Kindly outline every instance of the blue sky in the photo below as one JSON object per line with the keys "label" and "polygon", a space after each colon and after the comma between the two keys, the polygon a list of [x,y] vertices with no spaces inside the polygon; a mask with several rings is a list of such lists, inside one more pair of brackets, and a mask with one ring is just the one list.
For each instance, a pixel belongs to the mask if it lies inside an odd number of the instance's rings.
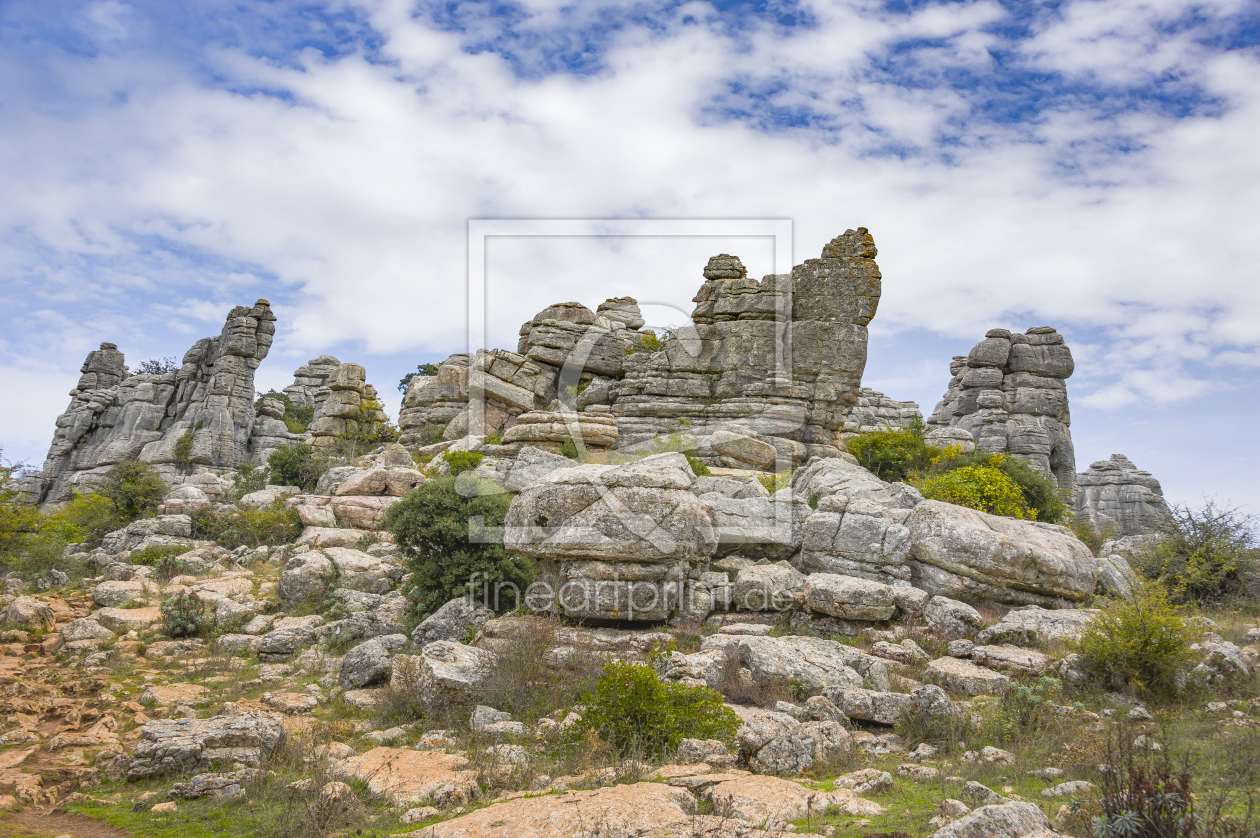
{"label": "blue sky", "polygon": [[[879,246],[885,293],[873,328],[867,384],[930,409],[946,387],[949,356],[965,352],[989,328],[1052,324],[1066,334],[1079,363],[1069,386],[1079,467],[1121,451],[1158,476],[1173,500],[1194,502],[1207,493],[1260,509],[1254,448],[1245,441],[1256,413],[1260,341],[1260,154],[1260,13],[1253,1],[1067,0],[1060,2],[398,2],[9,2],[0,5],[0,314],[0,441],[7,457],[40,463],[85,353],[104,339],[118,343],[130,361],[180,355],[197,338],[217,332],[227,308],[266,296],[280,315],[277,345],[258,373],[261,388],[285,385],[300,362],[326,352],[361,363],[385,393],[405,371],[463,348],[464,225],[469,217],[792,218],[797,262],[848,227],[869,226]],[[737,252],[758,276],[771,266],[765,241],[557,240],[492,244],[490,262],[492,342],[513,348],[518,325],[548,302],[629,294],[688,308],[708,254]]]}

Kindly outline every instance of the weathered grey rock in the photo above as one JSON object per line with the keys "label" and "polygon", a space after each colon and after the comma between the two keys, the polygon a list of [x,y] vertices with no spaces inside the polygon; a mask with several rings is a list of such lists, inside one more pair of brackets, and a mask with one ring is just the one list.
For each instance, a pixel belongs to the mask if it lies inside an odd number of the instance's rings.
{"label": "weathered grey rock", "polygon": [[890,619],[897,608],[891,586],[858,578],[822,573],[816,573],[806,577],[803,591],[805,604],[811,610],[847,620],[878,621]]}
{"label": "weathered grey rock", "polygon": [[933,597],[924,608],[923,615],[929,629],[939,640],[950,640],[974,637],[981,629],[983,621],[980,615],[972,606],[940,595]]}
{"label": "weathered grey rock", "polygon": [[[746,557],[754,558],[787,559],[801,547],[802,525],[810,511],[804,499],[793,496],[789,490],[781,490],[771,498],[760,483],[754,479],[742,485],[730,496],[715,492],[700,494],[701,501],[711,504],[716,513],[719,554],[737,552]],[[749,491],[753,485],[761,492]]]}
{"label": "weathered grey rock", "polygon": [[392,673],[391,656],[402,650],[406,646],[407,638],[400,634],[375,637],[352,648],[341,660],[338,677],[338,685],[344,690],[356,689],[387,681]]}
{"label": "weathered grey rock", "polygon": [[983,806],[965,815],[932,834],[931,838],[1059,838],[1045,814],[1035,804],[1019,801]]}
{"label": "weathered grey rock", "polygon": [[1207,631],[1198,643],[1191,644],[1190,649],[1199,660],[1190,673],[1191,681],[1202,686],[1215,686],[1230,681],[1248,678],[1260,659],[1254,649],[1243,650],[1234,644],[1223,640],[1216,634]]}
{"label": "weathered grey rock", "polygon": [[558,469],[574,466],[574,461],[566,457],[531,446],[526,445],[521,447],[514,461],[504,486],[507,491],[519,493]]}
{"label": "weathered grey rock", "polygon": [[285,731],[278,717],[252,712],[228,716],[218,716],[208,719],[184,719],[148,722],[142,728],[127,774],[128,780],[134,781],[157,775],[190,773],[209,770],[220,764],[228,766],[238,762],[253,768],[263,767],[274,752],[284,743]]}
{"label": "weathered grey rock", "polygon": [[911,698],[908,694],[885,692],[856,688],[832,688],[824,691],[824,696],[829,699],[849,718],[891,726],[897,724],[910,704]]}
{"label": "weathered grey rock", "polygon": [[113,556],[127,550],[139,550],[152,547],[177,546],[191,544],[191,517],[183,514],[177,515],[161,515],[149,518],[142,518],[129,524],[125,528],[106,534],[102,539],[101,549]]}
{"label": "weathered grey rock", "polygon": [[1039,651],[1006,644],[1001,645],[978,645],[973,648],[971,658],[977,665],[1001,671],[1013,671],[1034,674],[1039,674],[1046,670],[1051,662],[1049,656]]}
{"label": "weathered grey rock", "polygon": [[411,640],[421,647],[437,640],[445,640],[463,643],[469,642],[484,625],[494,618],[494,612],[479,601],[463,596],[449,601],[420,623],[412,633]]}
{"label": "weathered grey rock", "polygon": [[761,773],[798,775],[819,763],[835,762],[852,751],[852,738],[841,723],[833,721],[800,722],[790,714],[750,707],[730,706],[743,722],[736,735],[741,752],[748,760],[750,767]]}
{"label": "weathered grey rock", "polygon": [[957,693],[972,696],[990,694],[999,695],[1005,693],[1009,686],[1009,677],[958,658],[944,657],[930,662],[924,672],[924,679]]}
{"label": "weathered grey rock", "polygon": [[1159,481],[1148,472],[1139,469],[1123,454],[1113,454],[1109,459],[1092,463],[1088,470],[1077,475],[1077,492],[1075,498],[1075,513],[1077,520],[1087,524],[1099,533],[1109,534],[1113,538],[1166,532],[1173,523],[1172,513],[1164,499]]}
{"label": "weathered grey rock", "polygon": [[248,653],[256,652],[262,640],[261,636],[246,634],[224,634],[215,639],[215,651],[220,654],[232,656]]}
{"label": "weathered grey rock", "polygon": [[315,641],[324,622],[323,618],[316,614],[302,617],[286,617],[275,621],[271,630],[261,636],[257,651],[261,660],[272,662],[285,660],[296,652],[297,648]]}
{"label": "weathered grey rock", "polygon": [[1075,458],[1070,433],[1070,417],[1065,381],[1075,369],[1070,351],[1053,327],[1035,327],[1022,334],[995,329],[965,357],[955,357],[950,366],[952,378],[943,398],[927,421],[929,443],[943,446],[955,442],[953,435],[941,431],[967,431],[977,451],[1007,453],[1055,479],[1060,489],[1072,496],[1076,487]]}
{"label": "weathered grey rock", "polygon": [[326,547],[322,552],[335,568],[338,587],[378,594],[388,593],[392,587],[390,574],[392,565],[380,558],[359,550],[345,547]]}
{"label": "weathered grey rock", "polygon": [[265,772],[255,769],[246,769],[227,773],[208,773],[195,775],[186,782],[173,784],[168,794],[172,798],[184,800],[194,800],[206,797],[219,798],[231,798],[240,797],[246,794],[244,786],[251,782],[255,782],[265,776]]}
{"label": "weathered grey rock", "polygon": [[569,440],[584,449],[602,449],[610,447],[616,442],[618,434],[617,421],[614,417],[585,412],[581,413],[566,411],[532,411],[520,415],[513,426],[503,435],[503,444],[548,445],[559,446]]}
{"label": "weathered grey rock", "polygon": [[86,640],[111,639],[115,636],[112,631],[93,619],[83,618],[78,618],[63,626],[61,630],[63,640],[68,643]]}
{"label": "weathered grey rock", "polygon": [[998,623],[980,632],[976,638],[977,644],[993,644],[1008,643],[1022,646],[1041,645],[1056,641],[1069,641],[1078,640],[1086,628],[1099,612],[1095,609],[1068,609],[1046,610],[1034,605],[1007,612]]}
{"label": "weathered grey rock", "polygon": [[332,561],[321,552],[312,550],[292,556],[287,562],[278,582],[277,593],[282,603],[291,608],[309,600],[319,601],[324,596],[338,573]]}
{"label": "weathered grey rock", "polygon": [[49,631],[53,629],[56,623],[56,619],[51,609],[47,604],[28,596],[18,596],[5,611],[4,621],[15,628],[39,631]]}
{"label": "weathered grey rock", "polygon": [[458,706],[464,704],[475,704],[478,689],[495,665],[496,657],[493,652],[449,641],[434,641],[425,646],[419,656],[398,655],[394,657],[390,682],[391,688],[417,698],[429,706]]}
{"label": "weathered grey rock", "polygon": [[740,663],[751,672],[755,681],[793,681],[818,691],[831,687],[857,688],[868,687],[885,693],[889,686],[887,664],[880,659],[840,643],[819,638],[800,636],[765,637],[713,635],[706,639],[701,649],[713,648],[712,644],[729,643],[737,649]]}
{"label": "weathered grey rock", "polygon": [[103,607],[110,608],[122,606],[130,602],[144,599],[149,589],[142,580],[133,580],[129,581],[108,581],[99,583],[93,590],[93,601]]}
{"label": "weathered grey rock", "polygon": [[799,604],[803,599],[807,577],[784,560],[773,564],[748,566],[739,571],[732,586],[732,601],[737,609],[749,611],[782,611]]}
{"label": "weathered grey rock", "polygon": [[23,485],[28,498],[38,504],[68,500],[76,489],[86,491],[99,484],[110,467],[131,458],[155,464],[169,481],[180,475],[176,463],[176,443],[186,434],[192,434],[190,457],[195,466],[228,471],[249,458],[249,440],[254,422],[254,372],[271,345],[275,318],[264,299],[252,306],[232,308],[219,336],[198,341],[184,356],[180,370],[157,374],[130,375],[115,344],[105,343],[88,355],[66,411],[58,418],[56,432],[42,471]]}
{"label": "weathered grey rock", "polygon": [[848,412],[840,435],[841,439],[847,439],[860,434],[891,430],[899,430],[909,428],[916,419],[923,421],[917,403],[912,401],[900,402],[868,387],[861,387],[858,393],[856,400]]}
{"label": "weathered grey rock", "polygon": [[1057,606],[1066,605],[1094,593],[1096,574],[1093,553],[1065,527],[1002,517],[950,504],[929,500],[916,505],[906,520],[911,542],[910,564],[915,587],[957,599]]}
{"label": "weathered grey rock", "polygon": [[961,717],[962,711],[948,696],[940,686],[928,684],[914,690],[910,695],[908,705],[904,708],[904,712],[913,714],[921,718],[938,720],[957,719]]}
{"label": "weathered grey rock", "polygon": [[727,746],[719,740],[703,740],[691,738],[685,738],[680,741],[675,758],[679,764],[685,765],[703,763],[711,757],[726,757],[729,753]]}

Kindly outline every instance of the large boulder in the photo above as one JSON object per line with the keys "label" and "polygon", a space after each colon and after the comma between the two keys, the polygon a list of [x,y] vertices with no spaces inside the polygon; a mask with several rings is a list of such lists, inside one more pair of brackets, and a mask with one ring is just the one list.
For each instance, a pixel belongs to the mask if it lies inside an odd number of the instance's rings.
{"label": "large boulder", "polygon": [[1058,834],[1047,817],[1037,805],[1020,800],[978,808],[932,834],[931,838],[1058,838]]}
{"label": "large boulder", "polygon": [[434,641],[425,646],[419,656],[397,655],[393,660],[390,686],[395,690],[415,697],[427,705],[446,707],[477,704],[479,688],[491,672],[496,662],[496,655],[492,652],[450,641]]}
{"label": "large boulder", "polygon": [[261,637],[257,650],[260,660],[272,662],[282,661],[294,654],[299,647],[315,641],[324,625],[324,619],[316,614],[302,617],[286,617],[275,621],[269,631]]}
{"label": "large boulder", "polygon": [[411,634],[411,639],[421,647],[437,640],[446,640],[464,643],[470,641],[483,626],[494,618],[494,612],[482,603],[468,596],[462,596],[451,600],[442,606],[420,623]]}
{"label": "large boulder", "polygon": [[278,582],[277,593],[282,603],[289,607],[293,607],[308,601],[322,599],[338,573],[336,567],[321,551],[312,550],[292,556],[287,562]]}
{"label": "large boulder", "polygon": [[656,455],[621,466],[579,465],[553,471],[513,499],[505,520],[505,546],[537,559],[553,560],[596,559],[607,561],[659,562],[698,561],[712,555],[718,543],[712,508],[690,493],[693,476],[682,455]]}
{"label": "large boulder", "polygon": [[779,611],[786,610],[800,603],[804,596],[806,577],[785,560],[773,564],[755,565],[743,568],[737,574],[731,590],[732,600],[737,609],[752,611]]}
{"label": "large boulder", "polygon": [[931,598],[923,610],[923,616],[931,633],[941,640],[950,640],[974,637],[981,628],[983,621],[981,616],[971,605],[939,595]]}
{"label": "large boulder", "polygon": [[189,774],[210,770],[217,765],[229,766],[238,762],[250,767],[261,768],[284,742],[285,729],[279,718],[267,714],[251,712],[203,719],[182,719],[147,722],[140,730],[140,737],[127,772],[128,780],[135,781],[158,775]]}
{"label": "large boulder", "polygon": [[911,564],[915,586],[932,593],[972,601],[989,601],[1019,604],[1066,605],[1092,594],[1096,583],[1095,560],[1090,550],[1065,527],[1038,522],[1007,518],[929,499],[917,505],[905,521],[911,538]]}
{"label": "large boulder", "polygon": [[834,721],[817,721],[803,722],[786,713],[757,708],[731,705],[731,709],[740,717],[742,723],[736,735],[741,751],[753,769],[762,773],[798,775],[818,764],[836,763],[846,756],[853,750],[852,740],[842,723]]}
{"label": "large boulder", "polygon": [[404,635],[395,634],[375,637],[351,649],[343,658],[339,669],[338,684],[343,690],[356,689],[389,680],[392,670],[391,656],[405,647],[407,639]]}
{"label": "large boulder", "polygon": [[890,619],[897,608],[893,590],[890,586],[860,578],[822,573],[817,573],[807,576],[803,591],[805,604],[810,610],[847,620],[878,621]]}
{"label": "large boulder", "polygon": [[943,657],[930,662],[924,671],[923,676],[925,680],[958,694],[973,696],[992,694],[997,695],[1004,694],[1009,687],[1010,679],[1005,675],[967,661],[951,657]]}
{"label": "large boulder", "polygon": [[1099,612],[1095,609],[1066,609],[1048,610],[1033,606],[1009,611],[998,623],[980,632],[976,639],[977,644],[1000,644],[1005,643],[1023,646],[1045,645],[1054,641],[1077,641]]}
{"label": "large boulder", "polygon": [[715,635],[705,639],[702,649],[713,648],[722,643],[731,643],[738,651],[739,663],[750,671],[755,682],[795,682],[816,691],[830,687],[869,687],[879,691],[887,691],[889,687],[887,662],[839,642],[804,636],[762,637],[747,636],[735,637]]}
{"label": "large boulder", "polygon": [[20,596],[11,603],[5,613],[4,619],[6,623],[20,629],[50,631],[55,627],[56,619],[51,609],[47,604],[28,596]]}
{"label": "large boulder", "polygon": [[1148,472],[1139,469],[1123,454],[1113,454],[1109,459],[1092,463],[1088,470],[1077,475],[1077,492],[1075,498],[1075,517],[1100,532],[1109,532],[1118,537],[1166,532],[1173,523],[1172,513],[1164,499],[1159,481]]}
{"label": "large boulder", "polygon": [[324,555],[336,567],[338,587],[378,594],[388,593],[391,589],[390,573],[391,565],[377,557],[356,549],[341,547],[328,547],[322,551]]}

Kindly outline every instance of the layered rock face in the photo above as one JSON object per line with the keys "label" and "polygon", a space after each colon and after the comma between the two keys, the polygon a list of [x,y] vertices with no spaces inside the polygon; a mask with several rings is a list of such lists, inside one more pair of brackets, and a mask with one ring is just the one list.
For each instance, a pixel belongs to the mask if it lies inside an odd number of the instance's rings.
{"label": "layered rock face", "polygon": [[1069,430],[1070,420],[1065,381],[1075,369],[1071,353],[1056,330],[1050,327],[1035,327],[1022,334],[995,328],[964,357],[955,357],[949,367],[953,376],[945,395],[928,420],[928,440],[942,446],[957,443],[965,430],[979,451],[1007,453],[1054,478],[1061,490],[1074,494],[1076,486],[1074,451]]}
{"label": "layered rock face", "polygon": [[309,431],[313,438],[312,444],[317,450],[331,446],[336,438],[347,431],[348,424],[355,422],[388,422],[388,417],[381,408],[375,388],[366,383],[366,371],[360,364],[347,363],[338,365],[329,375],[322,386],[313,393],[315,412]]}
{"label": "layered rock face", "polygon": [[870,388],[863,387],[859,390],[856,400],[846,416],[840,436],[846,440],[860,434],[891,430],[902,430],[910,427],[916,419],[922,422],[922,415],[916,402],[910,401],[898,401]]}
{"label": "layered rock face", "polygon": [[27,496],[36,503],[60,502],[70,498],[76,488],[88,488],[115,464],[132,459],[156,464],[166,478],[176,474],[176,443],[186,434],[192,433],[191,464],[212,469],[230,469],[249,459],[249,443],[254,424],[254,373],[272,343],[276,321],[266,300],[232,309],[219,336],[201,339],[184,355],[181,369],[161,374],[129,375],[117,346],[107,343],[88,355],[66,411],[58,418],[56,434],[41,473],[26,484]]}
{"label": "layered rock face", "polygon": [[1108,533],[1114,538],[1165,532],[1172,523],[1172,514],[1164,499],[1159,481],[1148,472],[1138,469],[1125,455],[1113,454],[1110,459],[1092,463],[1088,470],[1077,475],[1077,493],[1075,501],[1075,512],[1078,520],[1083,520],[1100,533]]}
{"label": "layered rock face", "polygon": [[540,585],[531,591],[531,598],[546,597],[548,602],[528,602],[536,610],[554,610],[570,618],[657,621],[671,617],[685,598],[688,582],[698,580],[717,546],[716,517],[712,506],[692,493],[693,476],[682,454],[661,454],[622,466],[577,465],[552,471],[512,500],[504,525],[504,545],[538,560]]}
{"label": "layered rock face", "polygon": [[[528,415],[549,410],[557,400],[562,408],[612,419],[591,421],[594,447],[634,448],[665,436],[686,435],[699,458],[713,465],[765,469],[804,463],[810,455],[836,456],[840,430],[895,410],[898,427],[908,419],[914,404],[893,402],[872,392],[865,414],[849,415],[858,395],[866,358],[867,326],[878,305],[881,279],[873,239],[864,227],[833,239],[816,258],[795,267],[791,274],[752,280],[738,258],[722,254],[709,260],[690,324],[661,341],[641,330],[645,322],[633,298],[608,299],[594,311],[574,301],[550,306],[522,326],[516,353],[500,350],[453,356],[439,366],[437,376],[416,376],[409,387],[399,421],[404,445],[423,445],[475,435],[506,435]],[[555,443],[547,432],[518,431],[504,442]]]}

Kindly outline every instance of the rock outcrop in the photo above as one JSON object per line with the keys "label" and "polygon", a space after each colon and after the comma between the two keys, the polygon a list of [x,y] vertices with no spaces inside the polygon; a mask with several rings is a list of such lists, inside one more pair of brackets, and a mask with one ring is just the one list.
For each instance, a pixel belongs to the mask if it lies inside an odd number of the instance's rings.
{"label": "rock outcrop", "polygon": [[[35,503],[67,501],[76,489],[89,490],[112,466],[130,459],[155,464],[169,483],[181,470],[181,465],[227,471],[249,459],[249,444],[254,425],[254,372],[271,347],[276,321],[266,300],[259,300],[253,307],[233,307],[219,336],[199,340],[184,356],[180,369],[157,374],[130,374],[115,343],[102,343],[100,349],[89,353],[66,410],[57,420],[54,438],[41,473],[27,480],[24,493]],[[190,448],[179,444],[187,434],[192,438]]]}
{"label": "rock outcrop", "polygon": [[967,356],[955,356],[950,366],[952,377],[947,391],[927,422],[929,441],[941,446],[960,443],[960,430],[968,433],[978,451],[1008,454],[1055,478],[1059,489],[1072,495],[1076,487],[1075,456],[1069,429],[1070,419],[1065,381],[1075,369],[1071,353],[1056,330],[1050,327],[1035,327],[1022,334],[992,328]]}
{"label": "rock outcrop", "polygon": [[1164,499],[1159,481],[1148,472],[1138,469],[1125,455],[1113,454],[1109,459],[1092,463],[1088,470],[1077,475],[1076,516],[1100,533],[1106,533],[1111,539],[1165,532],[1172,524],[1172,514]]}
{"label": "rock outcrop", "polygon": [[[873,240],[865,227],[839,236],[824,248],[821,257],[796,266],[790,274],[751,280],[738,257],[715,255],[705,269],[691,323],[663,339],[642,330],[643,319],[633,298],[610,298],[593,311],[574,301],[550,306],[522,326],[517,351],[495,350],[452,356],[438,366],[437,375],[412,378],[399,420],[404,445],[420,446],[472,436],[502,435],[505,444],[556,445],[554,424],[535,414],[553,410],[553,402],[590,418],[590,445],[645,450],[662,437],[683,437],[699,459],[711,465],[769,470],[805,462],[810,455],[837,456],[841,430],[895,411],[897,423],[908,422],[912,403],[897,403],[873,393],[852,417],[866,358],[867,326],[877,307],[882,284]],[[540,425],[539,429],[512,430],[520,424]]]}
{"label": "rock outcrop", "polygon": [[916,402],[910,401],[897,401],[879,392],[867,387],[862,387],[858,392],[856,400],[846,416],[840,435],[843,440],[860,434],[881,431],[905,429],[911,427],[915,420],[922,421],[922,415]]}

